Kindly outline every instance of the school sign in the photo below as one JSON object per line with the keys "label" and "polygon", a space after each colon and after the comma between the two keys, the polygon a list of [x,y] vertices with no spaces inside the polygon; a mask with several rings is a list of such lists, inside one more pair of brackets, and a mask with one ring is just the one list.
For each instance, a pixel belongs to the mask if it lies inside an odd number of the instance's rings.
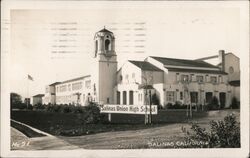
{"label": "school sign", "polygon": [[[100,112],[103,113],[113,113],[130,114],[150,114],[150,106],[148,105],[115,105],[105,104],[100,107]],[[151,114],[152,114],[156,115],[158,111],[157,110],[157,105],[151,105]]]}

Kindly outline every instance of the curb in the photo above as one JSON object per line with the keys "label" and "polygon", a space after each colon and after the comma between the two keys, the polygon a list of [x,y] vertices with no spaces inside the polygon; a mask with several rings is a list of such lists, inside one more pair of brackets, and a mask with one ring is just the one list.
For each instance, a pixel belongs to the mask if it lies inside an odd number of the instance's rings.
{"label": "curb", "polygon": [[40,133],[50,137],[55,137],[52,135],[47,133],[32,127],[26,124],[16,121],[12,119],[10,120],[16,123],[20,124],[28,128],[29,128],[34,131],[38,133]]}

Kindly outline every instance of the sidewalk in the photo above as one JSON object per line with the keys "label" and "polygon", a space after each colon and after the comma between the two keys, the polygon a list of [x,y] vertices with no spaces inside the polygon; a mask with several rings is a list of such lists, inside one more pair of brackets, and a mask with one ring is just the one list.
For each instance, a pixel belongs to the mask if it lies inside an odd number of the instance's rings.
{"label": "sidewalk", "polygon": [[56,137],[44,132],[26,125],[26,127],[32,128],[32,130],[34,130],[40,133],[42,133],[46,135],[47,136],[30,138],[26,136],[15,128],[11,127],[11,150],[64,150],[79,149],[79,147],[66,142]]}

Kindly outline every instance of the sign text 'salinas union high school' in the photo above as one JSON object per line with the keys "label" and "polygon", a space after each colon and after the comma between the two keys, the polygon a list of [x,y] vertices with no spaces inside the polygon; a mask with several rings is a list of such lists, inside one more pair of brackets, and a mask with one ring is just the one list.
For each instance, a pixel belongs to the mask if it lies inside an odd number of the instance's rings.
{"label": "sign text 'salinas union high school'", "polygon": [[[220,105],[228,107],[231,103],[232,97],[239,98],[239,76],[240,71],[239,66],[239,58],[231,53],[225,53],[223,50],[219,51],[219,55],[194,60],[178,59],[151,56],[147,57],[142,61],[129,60],[117,71],[117,55],[115,49],[115,38],[113,33],[104,28],[94,35],[95,49],[92,58],[92,62],[91,66],[92,70],[90,75],[72,79],[61,82],[56,82],[46,86],[46,92],[42,100],[44,104],[72,104],[85,106],[87,102],[91,101],[106,104],[137,105],[145,105],[148,97],[145,96],[145,90],[142,85],[150,86],[153,95],[158,98],[159,104],[163,106],[169,103],[194,104],[205,105],[211,102],[213,96],[217,97]],[[218,58],[218,65],[213,65],[206,62],[211,58]]]}

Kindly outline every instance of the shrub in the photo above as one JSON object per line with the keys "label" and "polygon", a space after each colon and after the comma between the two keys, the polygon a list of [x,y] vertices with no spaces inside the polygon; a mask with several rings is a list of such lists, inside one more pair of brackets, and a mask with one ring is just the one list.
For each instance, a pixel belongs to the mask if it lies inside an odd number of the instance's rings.
{"label": "shrub", "polygon": [[38,103],[39,104],[35,104],[34,107],[35,111],[37,109],[41,110],[45,109],[45,105]]}
{"label": "shrub", "polygon": [[235,96],[234,98],[233,96],[232,101],[232,102],[230,106],[232,109],[236,109],[240,108],[240,104]]}
{"label": "shrub", "polygon": [[45,106],[45,110],[49,112],[53,112],[53,107],[54,105],[49,104]]}
{"label": "shrub", "polygon": [[27,109],[32,110],[33,110],[33,107],[30,103],[27,108]]}
{"label": "shrub", "polygon": [[166,109],[171,109],[173,105],[172,103],[168,103],[166,104],[165,104],[163,108]]}
{"label": "shrub", "polygon": [[83,119],[84,123],[88,124],[97,123],[101,121],[102,119],[103,121],[103,116],[100,112],[100,111],[99,107],[95,104],[90,104],[88,105],[83,107],[83,117],[84,115]]}
{"label": "shrub", "polygon": [[46,111],[51,112],[71,113],[81,114],[79,115],[82,120],[82,122],[88,124],[97,123],[103,120],[104,115],[100,113],[100,110],[97,104],[93,103],[89,103],[89,105],[85,106],[77,106],[64,104],[56,105],[51,105],[43,106]]}
{"label": "shrub", "polygon": [[166,104],[164,108],[171,109],[187,109],[187,105],[185,105],[178,101],[176,101],[175,104],[170,103]]}
{"label": "shrub", "polygon": [[206,131],[206,129],[205,128],[201,128],[200,126],[196,124],[192,124],[191,128],[192,132],[190,132],[183,128],[182,129],[186,134],[185,138],[187,142],[206,142],[194,145],[190,145],[189,147],[199,147],[220,148],[239,148],[240,146],[240,129],[239,124],[236,120],[236,118],[234,114],[230,114],[225,117],[223,121],[211,121],[210,124],[210,131]]}
{"label": "shrub", "polygon": [[11,105],[11,109],[26,109],[27,107],[28,106],[24,103],[16,103]]}
{"label": "shrub", "polygon": [[74,107],[74,113],[83,113],[84,110],[82,106],[78,106]]}
{"label": "shrub", "polygon": [[69,113],[73,111],[73,107],[68,105],[63,105],[61,109],[61,112],[65,113]]}

